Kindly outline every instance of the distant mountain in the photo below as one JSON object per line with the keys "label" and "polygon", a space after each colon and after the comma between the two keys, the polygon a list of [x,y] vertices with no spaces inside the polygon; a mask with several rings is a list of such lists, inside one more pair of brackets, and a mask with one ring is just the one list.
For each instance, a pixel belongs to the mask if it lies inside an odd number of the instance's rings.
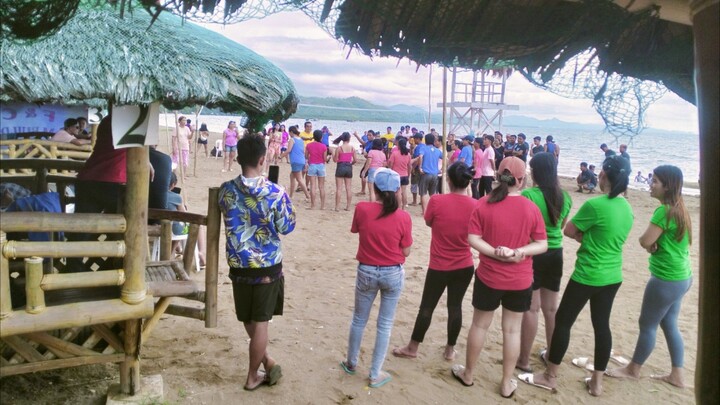
{"label": "distant mountain", "polygon": [[293,117],[307,119],[306,118],[355,121],[425,122],[427,114],[420,108],[412,106],[402,105],[391,106],[391,107],[374,104],[359,97],[339,98],[302,96],[298,109]]}

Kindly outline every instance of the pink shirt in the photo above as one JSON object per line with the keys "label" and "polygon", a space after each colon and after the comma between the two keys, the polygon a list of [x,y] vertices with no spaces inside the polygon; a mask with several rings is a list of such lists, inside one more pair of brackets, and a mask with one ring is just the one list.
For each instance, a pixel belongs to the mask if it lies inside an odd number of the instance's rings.
{"label": "pink shirt", "polygon": [[[182,127],[176,128],[172,136],[178,139],[179,150],[190,150],[189,143],[189,137],[191,134],[190,129],[186,126]],[[178,136],[178,128],[179,130],[180,136]]]}
{"label": "pink shirt", "polygon": [[327,151],[327,146],[320,142],[313,141],[306,146],[306,150],[308,154],[308,164],[321,164],[325,163],[325,158]]}
{"label": "pink shirt", "polygon": [[411,156],[409,153],[406,155],[402,155],[399,149],[393,149],[390,158],[390,168],[394,171],[398,173],[402,177],[409,176],[409,165],[411,160]]}
{"label": "pink shirt", "polygon": [[238,141],[238,132],[229,128],[224,129],[225,141],[225,146],[236,146]]}
{"label": "pink shirt", "polygon": [[429,201],[423,217],[432,230],[432,236],[430,248],[430,254],[429,269],[444,271],[461,269],[473,266],[473,260],[468,239],[469,218],[476,206],[476,201],[467,195],[447,194],[434,194]]}
{"label": "pink shirt", "polygon": [[406,259],[402,252],[403,248],[409,247],[413,244],[412,233],[412,220],[406,211],[399,209],[386,217],[378,218],[382,210],[381,203],[361,201],[355,208],[350,232],[359,234],[359,243],[356,258],[362,264],[381,266],[387,266],[403,264]]}
{"label": "pink shirt", "polygon": [[450,158],[450,162],[451,164],[457,161],[458,157],[459,157],[460,151],[458,148],[457,150],[455,150]]}
{"label": "pink shirt", "polygon": [[483,151],[479,149],[473,151],[473,165],[475,169],[474,179],[478,179],[482,176],[482,172],[480,168],[481,167],[481,163]]}
{"label": "pink shirt", "polygon": [[54,134],[50,139],[51,141],[69,143],[77,139],[77,138],[63,129],[61,129],[61,130]]}
{"label": "pink shirt", "polygon": [[368,153],[368,158],[371,158],[372,160],[370,164],[369,168],[377,168],[384,167],[386,162],[386,158],[384,152],[379,150],[370,150]]}
{"label": "pink shirt", "polygon": [[[514,249],[527,245],[532,240],[547,240],[543,217],[538,207],[528,199],[522,196],[507,196],[503,201],[491,204],[487,202],[489,195],[477,201],[475,209],[470,217],[469,234],[478,235],[493,247],[502,246]],[[502,262],[487,256],[480,254],[480,264],[476,270],[476,274],[482,282],[493,289],[517,291],[529,288],[533,281],[532,258],[528,257],[519,263],[512,263]]]}
{"label": "pink shirt", "polygon": [[491,177],[495,175],[495,164],[494,166],[495,152],[492,147],[488,147],[483,151],[482,158],[480,168],[481,168],[482,176],[491,176]]}

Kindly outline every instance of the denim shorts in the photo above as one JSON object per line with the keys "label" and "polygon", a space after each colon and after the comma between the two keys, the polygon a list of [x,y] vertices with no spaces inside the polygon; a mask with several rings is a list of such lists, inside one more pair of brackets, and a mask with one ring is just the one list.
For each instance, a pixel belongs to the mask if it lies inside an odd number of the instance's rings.
{"label": "denim shorts", "polygon": [[295,173],[296,172],[302,172],[304,168],[304,163],[291,163],[291,172]]}
{"label": "denim shorts", "polygon": [[367,181],[371,183],[374,183],[375,174],[378,168],[369,168],[367,177]]}
{"label": "denim shorts", "polygon": [[236,145],[234,146],[225,145],[224,150],[225,148],[225,152],[235,152],[237,151],[237,147]]}
{"label": "denim shorts", "polygon": [[325,164],[321,163],[319,164],[310,164],[309,166],[307,175],[309,176],[320,177],[325,177],[326,175]]}

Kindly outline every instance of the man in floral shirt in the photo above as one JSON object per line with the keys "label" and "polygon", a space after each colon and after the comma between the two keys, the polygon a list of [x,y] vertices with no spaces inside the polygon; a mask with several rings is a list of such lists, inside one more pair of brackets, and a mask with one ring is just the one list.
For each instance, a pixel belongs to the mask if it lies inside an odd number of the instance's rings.
{"label": "man in floral shirt", "polygon": [[[262,136],[247,134],[237,142],[237,159],[243,174],[221,186],[219,204],[224,216],[226,235],[226,255],[230,269],[237,319],[243,323],[250,338],[248,375],[244,388],[249,391],[265,385],[275,385],[282,375],[280,367],[267,352],[268,338],[268,321],[275,315],[282,315],[283,309],[284,283],[280,235],[290,233],[295,228],[295,213],[290,199],[282,187],[265,179],[261,174],[267,150]],[[258,370],[262,363],[265,372]]]}

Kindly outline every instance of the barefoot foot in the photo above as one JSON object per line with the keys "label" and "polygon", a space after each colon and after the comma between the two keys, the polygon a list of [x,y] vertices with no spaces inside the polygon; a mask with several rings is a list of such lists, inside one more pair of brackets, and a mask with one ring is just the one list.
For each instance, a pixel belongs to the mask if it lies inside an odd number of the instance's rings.
{"label": "barefoot foot", "polygon": [[677,387],[680,388],[685,388],[684,382],[681,378],[675,377],[671,375],[651,375],[650,377],[654,379],[662,381]]}

